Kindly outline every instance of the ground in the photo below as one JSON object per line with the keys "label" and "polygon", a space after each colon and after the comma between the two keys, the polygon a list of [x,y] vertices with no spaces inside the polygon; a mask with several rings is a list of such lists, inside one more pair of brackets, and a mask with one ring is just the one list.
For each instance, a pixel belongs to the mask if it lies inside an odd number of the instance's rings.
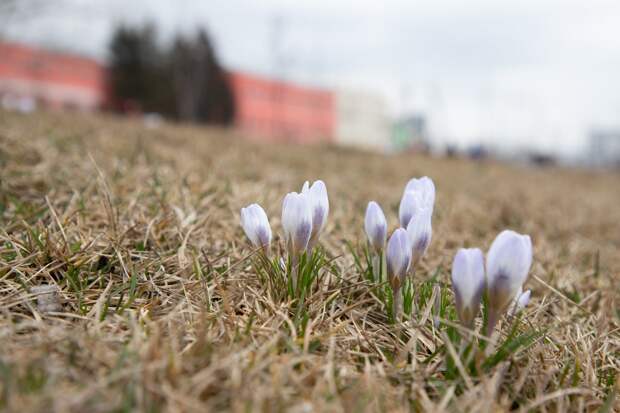
{"label": "ground", "polygon": [[[230,131],[171,125],[148,129],[138,120],[75,114],[0,115],[0,407],[8,411],[382,411],[612,411],[620,409],[618,386],[620,370],[620,175],[616,172],[591,172],[552,167],[542,169],[417,155],[381,156],[327,146],[313,147],[251,144]],[[518,322],[506,317],[492,342],[457,327],[448,275],[456,248],[475,245],[486,251],[497,233],[506,228],[532,235],[534,261],[526,287],[533,289],[532,300]],[[396,228],[399,197],[408,178],[424,175],[434,178],[437,190],[432,243],[413,280],[414,311],[396,324],[386,315],[385,287],[368,282],[363,221],[367,201],[377,200],[385,209],[391,231]],[[280,217],[283,194],[300,189],[304,180],[320,179],[327,183],[332,211],[318,251],[325,252],[307,296],[294,298],[273,282],[280,270],[265,263],[247,241],[239,224],[239,208],[256,201],[265,207],[275,234],[271,258],[282,253]],[[49,308],[38,306],[34,286],[56,284],[60,292]],[[477,348],[468,355],[463,346],[472,341]]]}

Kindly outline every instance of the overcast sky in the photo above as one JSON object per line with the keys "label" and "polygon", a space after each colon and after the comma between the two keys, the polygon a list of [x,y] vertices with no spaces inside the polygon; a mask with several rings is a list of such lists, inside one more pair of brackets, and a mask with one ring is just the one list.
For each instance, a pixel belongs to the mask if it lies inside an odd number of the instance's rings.
{"label": "overcast sky", "polygon": [[[9,25],[5,34],[13,38],[65,48],[103,58],[111,30],[118,21],[137,22],[151,20],[159,24],[164,38],[176,30],[191,30],[197,26],[205,26],[213,37],[220,57],[226,66],[328,87],[362,87],[384,95],[393,115],[420,110],[429,116],[432,134],[440,141],[466,145],[477,142],[500,142],[507,147],[531,146],[540,150],[576,155],[585,148],[587,133],[593,127],[620,127],[620,0],[606,0],[434,1],[255,0],[198,1],[182,0],[59,0],[23,22]],[[276,61],[284,62],[277,70]]]}

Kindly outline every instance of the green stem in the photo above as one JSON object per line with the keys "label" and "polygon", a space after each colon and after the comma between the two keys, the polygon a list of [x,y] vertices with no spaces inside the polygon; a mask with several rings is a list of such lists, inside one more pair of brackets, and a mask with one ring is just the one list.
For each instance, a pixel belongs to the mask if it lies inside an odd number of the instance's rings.
{"label": "green stem", "polygon": [[380,257],[377,253],[373,253],[372,262],[372,273],[373,279],[376,283],[380,283],[381,282],[380,263]]}
{"label": "green stem", "polygon": [[299,272],[299,257],[297,253],[293,253],[291,257],[291,273],[293,290],[294,296],[296,293],[298,280]]}
{"label": "green stem", "polygon": [[401,290],[400,288],[398,289],[393,291],[393,314],[394,320],[395,322],[399,322],[401,318],[401,309],[402,297]]}

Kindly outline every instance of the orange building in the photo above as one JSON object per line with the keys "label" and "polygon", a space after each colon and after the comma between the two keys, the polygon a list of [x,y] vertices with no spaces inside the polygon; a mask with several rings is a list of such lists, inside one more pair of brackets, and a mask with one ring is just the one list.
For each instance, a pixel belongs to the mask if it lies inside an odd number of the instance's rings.
{"label": "orange building", "polygon": [[236,72],[231,72],[230,79],[235,99],[235,125],[251,139],[305,143],[313,143],[329,141],[333,140],[335,123],[334,112],[334,97],[332,92],[327,90],[300,86],[280,81],[271,80],[248,74]]}
{"label": "orange building", "polygon": [[[228,72],[235,100],[235,126],[248,138],[256,140],[281,141],[301,143],[312,143],[332,141],[335,131],[335,95],[329,90],[301,86],[285,82],[272,80],[240,72]],[[19,44],[0,42],[0,103],[29,101],[32,110],[36,107],[58,109],[99,110],[108,102],[107,73],[103,65],[89,58],[49,51]]]}
{"label": "orange building", "polygon": [[104,104],[106,97],[106,71],[104,66],[92,59],[67,54],[48,51],[28,46],[10,43],[0,43],[0,100],[5,101],[10,100],[31,99],[36,106],[51,108],[68,108],[91,111],[99,108]]}

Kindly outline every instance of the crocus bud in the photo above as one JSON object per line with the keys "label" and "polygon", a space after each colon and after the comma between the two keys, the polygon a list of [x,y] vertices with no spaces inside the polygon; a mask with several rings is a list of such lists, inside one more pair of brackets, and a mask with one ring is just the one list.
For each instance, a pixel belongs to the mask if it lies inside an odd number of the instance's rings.
{"label": "crocus bud", "polygon": [[402,228],[398,228],[392,235],[389,240],[387,246],[386,253],[387,271],[388,279],[393,290],[396,291],[400,289],[411,261],[411,249],[409,239],[406,230]]}
{"label": "crocus bud", "polygon": [[392,314],[395,320],[400,320],[402,295],[400,290],[411,262],[411,248],[408,236],[406,230],[402,228],[398,228],[392,235],[388,242],[386,252],[387,272],[388,280],[391,286],[393,294],[393,301]]}
{"label": "crocus bud", "polygon": [[385,216],[381,208],[378,203],[372,201],[368,203],[365,219],[365,230],[370,244],[376,253],[380,253],[385,247],[387,236],[387,224]]}
{"label": "crocus bud", "polygon": [[286,195],[283,202],[282,213],[282,224],[288,251],[293,255],[297,255],[306,251],[311,234],[312,228],[312,215],[309,201],[306,195],[293,192]]}
{"label": "crocus bud", "polygon": [[309,247],[312,248],[318,241],[319,236],[326,223],[329,211],[329,202],[325,183],[321,180],[317,180],[311,186],[307,180],[302,187],[302,193],[308,197],[312,215],[312,228],[311,237],[309,243]]}
{"label": "crocus bud", "polygon": [[430,210],[431,216],[434,210],[435,194],[435,187],[433,181],[427,177],[423,177],[418,179],[414,178],[409,181],[406,186],[399,207],[399,219],[402,227],[406,228],[415,214],[416,210],[422,208]]}
{"label": "crocus bud", "polygon": [[265,252],[267,252],[272,238],[272,232],[266,213],[260,205],[256,204],[253,204],[241,209],[241,224],[247,237],[255,247],[262,247]]}
{"label": "crocus bud", "polygon": [[418,264],[418,263],[425,254],[430,244],[432,237],[432,224],[431,222],[432,210],[425,208],[418,208],[407,226],[407,231],[412,249],[412,268]]}
{"label": "crocus bud", "polygon": [[410,180],[407,184],[405,188],[405,192],[412,192],[420,194],[422,203],[422,206],[433,211],[434,207],[435,197],[435,186],[431,178],[425,176],[418,179],[414,178]]}
{"label": "crocus bud", "polygon": [[493,242],[487,256],[486,264],[487,282],[487,290],[489,309],[489,315],[488,334],[490,335],[502,312],[504,312],[526,280],[532,261],[532,244],[529,236],[519,234],[510,230],[505,230],[499,234]]}
{"label": "crocus bud", "polygon": [[516,304],[516,311],[517,313],[523,310],[528,304],[530,300],[531,296],[531,290],[527,290],[518,296]]}
{"label": "crocus bud", "polygon": [[474,248],[472,249],[459,249],[453,260],[451,278],[458,316],[464,326],[471,327],[475,318],[478,314],[485,285],[484,257],[480,249]]}

